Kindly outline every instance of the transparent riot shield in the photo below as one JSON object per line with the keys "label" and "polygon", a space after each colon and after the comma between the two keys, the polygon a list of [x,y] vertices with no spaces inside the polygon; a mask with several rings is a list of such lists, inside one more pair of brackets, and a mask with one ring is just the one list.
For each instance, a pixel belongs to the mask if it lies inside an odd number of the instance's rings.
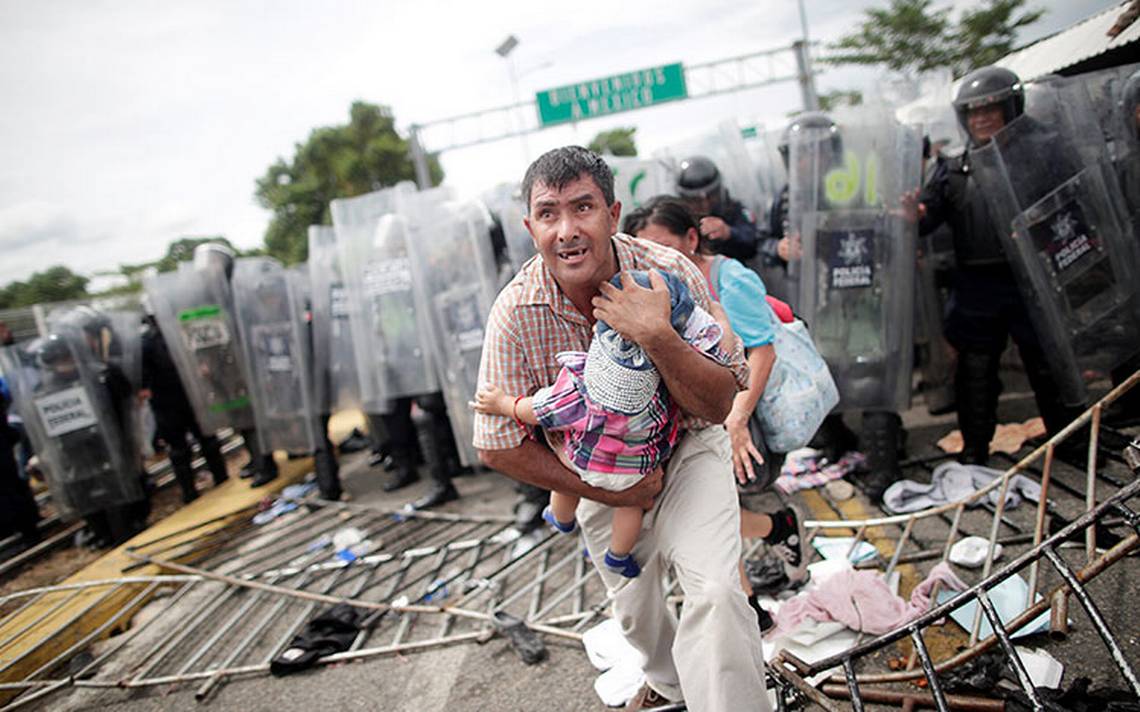
{"label": "transparent riot shield", "polygon": [[436,355],[440,383],[462,462],[470,467],[477,464],[477,454],[473,447],[473,414],[467,404],[475,394],[486,319],[496,294],[494,272],[478,266],[486,264],[491,257],[489,227],[477,203],[447,203],[436,211],[431,240],[412,240],[410,253],[414,279],[425,286],[424,292],[430,320],[431,349]]}
{"label": "transparent riot shield", "polygon": [[224,273],[197,270],[187,263],[182,263],[177,271],[155,274],[143,281],[158,325],[168,346],[200,426],[207,434],[226,428],[245,429],[253,426],[253,418],[237,327],[233,317],[229,289]]}
{"label": "transparent riot shield", "polygon": [[[682,160],[695,155],[703,155],[715,163],[721,175],[723,184],[731,197],[739,201],[756,216],[764,216],[773,196],[765,195],[757,178],[756,171],[744,142],[741,127],[732,119],[719,123],[715,131],[671,145],[656,153],[655,157],[672,166],[672,182],[674,182]],[[675,192],[671,184],[668,192]]]}
{"label": "transparent riot shield", "polygon": [[295,276],[272,258],[239,258],[234,265],[233,294],[237,319],[250,376],[250,388],[257,431],[263,451],[286,450],[292,452],[310,452],[316,449],[316,411],[313,400],[312,374],[308,354],[309,335],[301,286]]}
{"label": "transparent riot shield", "polygon": [[674,194],[674,181],[670,163],[660,159],[645,159],[604,156],[614,176],[615,200],[621,202],[624,214],[647,202],[652,197],[665,194]]}
{"label": "transparent riot shield", "polygon": [[378,313],[365,292],[365,274],[368,266],[378,258],[373,248],[373,237],[380,218],[395,211],[396,188],[388,188],[356,197],[333,200],[330,205],[336,236],[337,254],[347,300],[345,304],[353,337],[353,346],[362,407],[368,413],[385,413],[391,411],[390,396],[386,393],[381,376],[383,369],[374,349],[381,326]]}
{"label": "transparent riot shield", "polygon": [[95,357],[82,332],[66,324],[46,337],[0,350],[0,369],[6,374],[16,407],[22,418],[34,448],[41,461],[55,506],[64,519],[71,520],[99,511],[138,501],[144,496],[127,429],[131,422],[122,393],[117,391],[107,373],[107,366]]}
{"label": "transparent riot shield", "polygon": [[918,252],[915,279],[914,323],[914,341],[917,348],[921,375],[923,399],[929,412],[935,415],[950,412],[955,406],[954,378],[956,353],[943,334],[943,320],[948,294],[940,283],[939,274],[944,268],[939,263],[941,256],[934,252],[932,235],[917,236]]}
{"label": "transparent riot shield", "polygon": [[312,320],[313,346],[314,399],[319,412],[328,413],[361,406],[359,382],[349,314],[349,301],[336,252],[336,231],[333,227],[311,226],[309,230],[309,258],[308,262]]}
{"label": "transparent riot shield", "polygon": [[503,232],[507,250],[507,258],[510,264],[510,273],[499,276],[498,284],[503,285],[536,253],[533,241],[523,222],[526,212],[526,207],[521,197],[519,187],[515,184],[502,184],[487,192],[483,197],[490,210],[498,219]]}
{"label": "transparent riot shield", "polygon": [[921,155],[921,134],[895,122],[887,115],[871,112],[838,125],[837,130],[807,129],[790,136],[790,222],[801,238],[802,257],[794,267],[797,311],[808,324],[817,347],[831,368],[840,393],[839,411],[874,409],[905,410],[909,405],[913,354],[912,343],[916,224],[904,221],[898,208],[901,195],[918,187]]}
{"label": "transparent riot shield", "polygon": [[1026,113],[1006,126],[985,145],[971,152],[971,167],[985,196],[1052,372],[1068,405],[1082,405],[1089,399],[1085,378],[1106,373],[1140,349],[1140,259],[1127,225],[1120,189],[1107,159],[1104,141],[1084,86],[1078,82],[1052,81],[1027,87]]}

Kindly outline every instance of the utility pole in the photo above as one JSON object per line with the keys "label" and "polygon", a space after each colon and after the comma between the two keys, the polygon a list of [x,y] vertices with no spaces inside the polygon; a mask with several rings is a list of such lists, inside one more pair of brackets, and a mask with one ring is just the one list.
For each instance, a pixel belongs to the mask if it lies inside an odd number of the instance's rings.
{"label": "utility pole", "polygon": [[800,15],[802,39],[792,44],[795,55],[803,105],[805,111],[815,111],[819,109],[819,101],[814,82],[814,75],[812,68],[810,54],[810,45],[804,0],[798,0],[798,6]]}

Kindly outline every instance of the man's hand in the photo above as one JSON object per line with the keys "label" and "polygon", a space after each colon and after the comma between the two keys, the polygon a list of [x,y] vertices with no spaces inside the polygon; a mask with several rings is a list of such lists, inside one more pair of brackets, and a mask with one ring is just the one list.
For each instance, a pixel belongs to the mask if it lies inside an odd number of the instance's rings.
{"label": "man's hand", "polygon": [[748,427],[748,421],[746,417],[737,417],[732,413],[725,422],[725,427],[730,437],[734,472],[739,482],[744,485],[757,479],[753,462],[757,464],[764,464],[764,459],[753,443]]}
{"label": "man's hand", "polygon": [[729,238],[731,233],[729,225],[721,218],[713,216],[707,216],[700,219],[699,229],[701,234],[708,239],[713,240],[724,240]]}
{"label": "man's hand", "polygon": [[777,255],[785,262],[789,262],[800,259],[802,255],[802,247],[799,234],[792,234],[779,240],[777,244]]}
{"label": "man's hand", "polygon": [[596,498],[597,501],[607,506],[616,507],[638,507],[647,511],[654,506],[656,498],[663,488],[664,470],[659,466],[647,474],[635,485],[619,492],[600,490],[605,493],[604,498]]}
{"label": "man's hand", "polygon": [[618,289],[607,281],[600,286],[601,295],[593,298],[594,319],[603,320],[624,337],[643,346],[664,333],[673,331],[670,320],[670,294],[662,277],[653,269],[648,272],[651,287],[647,289],[639,286],[629,274],[621,273],[622,288]]}
{"label": "man's hand", "polygon": [[920,190],[916,189],[903,194],[900,199],[900,210],[901,216],[907,223],[915,223],[926,215],[926,210],[925,205],[918,200]]}

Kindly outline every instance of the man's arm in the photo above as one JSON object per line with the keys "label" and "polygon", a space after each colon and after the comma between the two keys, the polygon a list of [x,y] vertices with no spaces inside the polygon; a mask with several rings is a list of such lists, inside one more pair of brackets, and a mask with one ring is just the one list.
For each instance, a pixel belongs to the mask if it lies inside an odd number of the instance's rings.
{"label": "man's arm", "polygon": [[496,450],[478,450],[480,461],[486,466],[519,481],[528,483],[545,489],[571,494],[613,507],[637,506],[647,509],[653,505],[654,499],[662,487],[662,472],[659,468],[628,489],[618,492],[601,489],[586,484],[573,472],[566,468],[550,450],[537,442],[528,439],[515,448]]}
{"label": "man's arm", "polygon": [[688,345],[670,324],[670,304],[669,291],[662,278],[656,271],[649,270],[651,289],[642,288],[627,275],[622,275],[623,288],[619,289],[608,283],[601,284],[602,295],[593,299],[594,317],[603,320],[624,336],[642,346],[658,370],[671,397],[684,412],[710,422],[723,423],[730,411],[737,388],[735,378],[731,370],[707,358]]}

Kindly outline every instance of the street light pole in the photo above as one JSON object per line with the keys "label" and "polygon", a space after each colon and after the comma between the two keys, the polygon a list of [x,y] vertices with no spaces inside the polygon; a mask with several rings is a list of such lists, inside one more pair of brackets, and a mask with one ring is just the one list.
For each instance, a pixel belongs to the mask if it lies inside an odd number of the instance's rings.
{"label": "street light pole", "polygon": [[806,13],[803,0],[798,0],[798,6],[801,24],[802,40],[793,43],[796,59],[804,111],[814,111],[819,109],[819,101],[814,82],[814,74],[812,68],[810,54],[810,46]]}
{"label": "street light pole", "polygon": [[521,121],[517,113],[520,100],[518,85],[518,77],[514,61],[510,55],[514,49],[519,44],[519,40],[513,35],[509,35],[494,51],[507,62],[514,106],[511,111],[512,119],[521,141],[526,162],[530,162],[529,144],[525,132],[525,121]]}

